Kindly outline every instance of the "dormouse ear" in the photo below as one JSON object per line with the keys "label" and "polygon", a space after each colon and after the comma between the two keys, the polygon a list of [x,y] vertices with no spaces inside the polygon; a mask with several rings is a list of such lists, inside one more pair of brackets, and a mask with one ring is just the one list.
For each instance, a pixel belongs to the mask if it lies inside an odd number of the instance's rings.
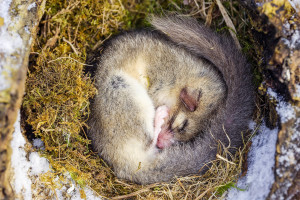
{"label": "dormouse ear", "polygon": [[189,111],[194,112],[197,108],[198,107],[201,96],[201,90],[199,89],[183,88],[180,93],[180,97],[179,97],[181,101],[184,105]]}

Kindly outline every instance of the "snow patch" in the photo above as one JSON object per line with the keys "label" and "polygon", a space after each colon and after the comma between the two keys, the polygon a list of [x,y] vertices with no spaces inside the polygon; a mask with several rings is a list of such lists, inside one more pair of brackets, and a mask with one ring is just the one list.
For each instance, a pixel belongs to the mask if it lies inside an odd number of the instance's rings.
{"label": "snow patch", "polygon": [[[37,176],[50,170],[49,163],[47,159],[42,157],[36,152],[31,152],[27,158],[27,154],[25,150],[26,146],[26,141],[21,132],[20,121],[20,114],[18,114],[18,118],[14,125],[15,129],[13,133],[13,137],[11,143],[12,152],[11,159],[11,166],[13,170],[13,176],[12,185],[17,199],[32,200],[32,189],[31,187],[32,183],[31,178],[38,178]],[[60,189],[56,189],[57,196],[60,200],[65,198],[64,194],[67,193],[70,198],[76,200],[81,200],[80,193],[80,187],[76,185],[72,179],[72,185],[68,188],[64,186]],[[84,191],[86,195],[86,200],[96,200],[101,198],[96,195],[91,189],[85,187]],[[33,146],[37,148],[44,148],[44,143],[39,139],[33,139]],[[71,178],[70,174],[67,178]]]}
{"label": "snow patch", "polygon": [[29,163],[31,167],[30,168],[30,175],[38,175],[42,173],[44,173],[50,170],[49,165],[49,163],[47,159],[39,156],[40,155],[36,152],[31,152],[29,156]]}
{"label": "snow patch", "polygon": [[11,20],[11,18],[9,14],[10,4],[11,4],[11,0],[2,0],[4,1],[0,1],[0,17],[4,19],[4,23],[0,28],[0,80],[0,92],[9,88],[10,84],[6,77],[5,73],[10,70],[5,69],[9,67],[19,68],[21,64],[16,64],[16,66],[6,66],[6,59],[9,58],[16,58],[12,55],[15,53],[19,53],[22,47],[23,43],[23,41],[18,33],[10,31],[8,31],[8,27],[13,25],[14,24]]}
{"label": "snow patch", "polygon": [[38,149],[44,150],[45,149],[44,146],[44,142],[39,138],[35,139],[33,141],[33,146]]}
{"label": "snow patch", "polygon": [[262,2],[255,2],[255,5],[258,7],[262,7],[264,3]]}
{"label": "snow patch", "polygon": [[[284,24],[283,25],[283,30],[282,30],[285,36],[286,37],[282,37],[281,39],[286,46],[291,50],[291,55],[293,55],[294,51],[295,50],[300,48],[300,32],[298,29],[294,30],[291,26],[290,22],[286,20]],[[289,19],[292,20],[296,19],[295,18],[295,16],[293,16]],[[299,13],[300,11],[300,3],[299,4]],[[299,2],[300,2],[300,0],[298,0]],[[295,15],[297,15],[296,13]]]}
{"label": "snow patch", "polygon": [[11,147],[13,151],[11,157],[11,167],[13,168],[14,176],[14,180],[13,185],[14,191],[17,195],[21,193],[25,200],[30,199],[32,198],[31,187],[32,182],[31,181],[28,175],[28,172],[30,168],[30,163],[26,158],[26,153],[24,149],[26,142],[22,134],[21,135],[20,122],[20,114],[18,114],[18,116],[17,120],[14,125],[15,130],[13,134],[13,138],[11,141]]}
{"label": "snow patch", "polygon": [[299,42],[300,36],[299,30],[295,30],[295,31],[291,38],[291,43],[290,41],[291,45],[291,49],[295,49],[296,47],[300,45],[300,40]]}
{"label": "snow patch", "polygon": [[85,187],[84,191],[86,195],[86,200],[101,200],[101,198],[96,195],[95,195],[94,191],[90,190],[92,189],[86,188]]}
{"label": "snow patch", "polygon": [[[258,134],[252,139],[252,143],[250,151],[248,155],[248,168],[247,175],[238,180],[237,187],[242,189],[246,189],[246,191],[240,191],[237,189],[232,189],[229,191],[227,200],[241,199],[246,200],[250,200],[254,199],[258,200],[267,198],[273,183],[274,183],[274,170],[276,146],[278,128],[271,130],[266,127],[264,123],[259,129]],[[300,150],[299,144],[300,142],[300,131],[296,129],[291,137],[289,148],[288,148],[283,145],[280,150],[280,154],[277,161],[285,167],[293,166],[295,170],[300,170],[299,156]],[[274,92],[271,88],[268,88],[266,93],[277,101],[276,110],[283,124],[292,119],[296,119],[295,127],[300,123],[300,118],[296,118],[295,109],[290,103],[284,101],[283,97]],[[275,173],[280,177],[285,177],[285,174],[278,168]],[[291,184],[289,181],[285,183],[285,187],[288,189]],[[253,122],[251,122],[248,127],[253,130]],[[272,194],[271,199],[277,199],[276,195]],[[296,86],[296,87],[298,91],[298,86]]]}
{"label": "snow patch", "polygon": [[254,131],[256,127],[256,123],[252,120],[250,121],[248,126],[250,130]]}
{"label": "snow patch", "polygon": [[[66,199],[66,196],[70,197],[70,199],[75,200],[82,200],[80,193],[80,187],[76,186],[73,180],[72,183],[71,187],[67,188],[66,186],[61,187],[63,188],[57,189],[55,191],[57,196],[59,200],[64,199]],[[96,195],[92,190],[87,187],[83,189],[86,196],[86,200],[101,200],[101,198]]]}
{"label": "snow patch", "polygon": [[27,34],[31,34],[30,33],[28,26],[25,26],[24,29]]}
{"label": "snow patch", "polygon": [[13,138],[11,142],[11,147],[13,151],[11,158],[11,166],[13,169],[13,179],[14,179],[13,183],[13,187],[16,194],[21,194],[24,198],[26,200],[32,199],[32,195],[31,186],[32,182],[29,175],[37,175],[41,173],[47,172],[49,169],[49,165],[48,161],[44,158],[40,157],[37,152],[33,152],[29,154],[29,159],[25,158],[27,154],[25,150],[26,141],[21,132],[20,123],[20,114],[18,114],[17,120],[14,125],[15,130],[13,134]]}
{"label": "snow patch", "polygon": [[34,2],[30,4],[27,9],[28,11],[31,10],[31,9],[36,7],[36,3]]}
{"label": "snow patch", "polygon": [[280,117],[281,121],[281,123],[285,123],[290,120],[295,118],[296,116],[295,111],[293,107],[290,103],[284,101],[283,98],[276,93],[270,88],[268,88],[267,91],[267,93],[277,101],[277,103],[276,110]]}
{"label": "snow patch", "polygon": [[295,84],[295,88],[296,90],[294,94],[294,97],[299,98],[300,98],[300,84]]}
{"label": "snow patch", "polygon": [[268,195],[274,181],[274,170],[276,145],[277,138],[278,128],[271,130],[263,123],[260,127],[256,136],[252,138],[252,143],[250,151],[248,155],[248,168],[246,176],[239,179],[237,185],[237,187],[241,189],[245,189],[245,191],[241,191],[235,188],[231,189],[230,190],[227,197],[227,200],[234,200],[238,199],[245,200],[253,200],[251,199],[260,200],[264,200]]}
{"label": "snow patch", "polygon": [[289,1],[292,6],[296,11],[296,12],[300,12],[300,0],[289,0]]}
{"label": "snow patch", "polygon": [[16,49],[21,48],[23,43],[21,38],[19,34],[17,33],[8,31],[8,29],[9,25],[13,25],[13,23],[9,14],[9,10],[11,2],[11,0],[5,0],[1,2],[0,3],[0,18],[1,16],[4,20],[4,25],[2,26],[0,26],[0,45],[1,43],[0,49],[0,53],[10,54],[14,53]]}

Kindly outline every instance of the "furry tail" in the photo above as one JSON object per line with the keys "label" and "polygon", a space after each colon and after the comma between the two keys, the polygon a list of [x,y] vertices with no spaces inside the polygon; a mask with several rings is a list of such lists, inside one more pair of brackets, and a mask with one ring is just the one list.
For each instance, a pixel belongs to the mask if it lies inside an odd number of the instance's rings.
{"label": "furry tail", "polygon": [[254,99],[253,90],[251,82],[252,77],[250,67],[247,63],[245,58],[236,47],[234,43],[231,39],[221,35],[218,35],[203,25],[200,25],[196,20],[189,18],[170,17],[162,18],[155,17],[151,20],[154,27],[168,36],[172,41],[198,56],[206,59],[216,66],[216,67],[222,74],[227,86],[227,98],[224,106],[212,121],[210,128],[207,132],[196,138],[195,142],[169,148],[164,150],[161,154],[161,158],[158,163],[153,164],[153,168],[138,171],[132,178],[137,182],[144,184],[160,181],[167,181],[176,175],[181,176],[193,173],[198,173],[201,168],[206,163],[214,159],[217,152],[217,141],[221,141],[225,145],[231,145],[231,147],[238,147],[242,145],[242,131],[246,130],[253,111],[254,103]]}

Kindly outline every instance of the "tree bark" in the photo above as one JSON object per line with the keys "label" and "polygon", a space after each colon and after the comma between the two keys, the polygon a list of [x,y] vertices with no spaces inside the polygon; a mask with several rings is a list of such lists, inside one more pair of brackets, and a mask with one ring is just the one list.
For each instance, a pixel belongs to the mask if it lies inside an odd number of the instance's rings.
{"label": "tree bark", "polygon": [[13,199],[14,197],[13,191],[9,182],[9,179],[11,175],[10,164],[11,151],[10,146],[10,141],[12,137],[12,133],[14,130],[14,126],[20,107],[25,87],[25,82],[31,44],[35,36],[38,23],[43,13],[45,4],[45,0],[30,0],[26,1],[18,0],[13,0],[10,5],[9,14],[10,15],[0,19],[0,29],[7,32],[10,35],[19,35],[22,40],[21,48],[16,48],[11,52],[0,52],[0,72],[5,72],[6,76],[1,75],[0,77],[5,83],[6,87],[1,89],[0,90],[0,162],[0,199]]}
{"label": "tree bark", "polygon": [[245,0],[241,1],[248,9],[253,20],[253,24],[257,34],[256,35],[264,50],[265,66],[264,73],[265,83],[268,87],[273,89],[283,97],[283,103],[290,106],[292,113],[285,119],[281,118],[278,125],[280,130],[278,134],[278,139],[276,148],[275,167],[274,171],[275,175],[275,181],[269,194],[268,199],[300,199],[300,5],[291,4],[289,0],[268,0],[264,1],[256,0]]}

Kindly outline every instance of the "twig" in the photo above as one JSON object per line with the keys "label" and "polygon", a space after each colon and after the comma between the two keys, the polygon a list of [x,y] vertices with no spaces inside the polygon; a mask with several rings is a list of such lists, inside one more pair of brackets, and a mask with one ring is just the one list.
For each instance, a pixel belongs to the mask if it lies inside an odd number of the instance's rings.
{"label": "twig", "polygon": [[212,13],[214,6],[215,8],[215,3],[212,3],[209,8],[206,18],[205,25],[209,27],[211,25],[212,19]]}
{"label": "twig", "polygon": [[236,164],[230,161],[218,154],[217,153],[216,157],[222,160],[231,164],[236,165]]}
{"label": "twig", "polygon": [[69,13],[75,8],[79,5],[80,1],[76,2],[75,3],[70,5],[70,3],[67,7],[67,8],[61,10],[52,17],[50,18],[53,19],[59,15],[67,13]]}
{"label": "twig", "polygon": [[194,2],[197,8],[199,9],[200,8],[199,5],[196,0],[194,0]]}
{"label": "twig", "polygon": [[78,52],[71,42],[67,40],[63,37],[63,41],[64,41],[69,44],[76,55],[78,56],[79,53]]}
{"label": "twig", "polygon": [[133,186],[121,181],[117,179],[114,181],[118,183],[126,186],[132,188]]}
{"label": "twig", "polygon": [[216,2],[224,19],[226,24],[230,29],[229,31],[233,39],[236,44],[236,46],[239,48],[237,49],[241,49],[241,47],[238,40],[236,36],[236,30],[231,20],[226,11],[226,10],[222,4],[220,0],[216,0]]}
{"label": "twig", "polygon": [[227,147],[228,148],[230,148],[231,144],[231,142],[230,138],[227,133],[225,129],[224,125],[223,123],[222,127],[225,134],[227,138],[229,143]]}
{"label": "twig", "polygon": [[73,60],[78,63],[86,66],[93,66],[91,65],[90,65],[82,63],[75,59],[71,57],[59,57],[53,60],[48,61],[48,63],[51,63],[56,61],[60,59],[69,59]]}
{"label": "twig", "polygon": [[[135,196],[141,193],[149,191],[149,189],[154,187],[155,186],[159,184],[155,183],[153,184],[152,184],[148,186],[147,187],[132,193],[125,195],[124,195],[119,196],[115,197],[110,198],[113,200],[122,199]],[[125,184],[123,182],[119,181],[119,183]]]}
{"label": "twig", "polygon": [[181,179],[177,179],[177,181],[182,188],[185,192],[187,195],[187,192],[180,180]]}
{"label": "twig", "polygon": [[111,37],[112,33],[110,33],[110,35],[103,40],[99,40],[94,46],[92,49],[93,51],[97,49],[98,47],[102,45],[104,41],[105,41]]}
{"label": "twig", "polygon": [[47,47],[53,47],[56,43],[59,37],[58,34],[59,36],[60,30],[60,26],[56,27],[55,35],[48,40],[46,44],[43,48],[44,51]]}
{"label": "twig", "polygon": [[122,1],[118,0],[119,3],[123,11],[124,9],[125,11],[125,8],[122,3]]}
{"label": "twig", "polygon": [[82,18],[80,18],[76,28],[75,35],[73,41],[76,42],[76,40],[78,32],[79,26],[82,20]]}
{"label": "twig", "polygon": [[115,197],[110,198],[113,200],[123,199],[135,196],[141,193],[148,192],[149,190],[149,188],[144,188],[146,189],[142,189],[135,192],[131,193],[127,195],[123,195]]}
{"label": "twig", "polygon": [[195,200],[199,200],[203,198],[206,193],[212,189],[210,188],[208,189],[198,196]]}

